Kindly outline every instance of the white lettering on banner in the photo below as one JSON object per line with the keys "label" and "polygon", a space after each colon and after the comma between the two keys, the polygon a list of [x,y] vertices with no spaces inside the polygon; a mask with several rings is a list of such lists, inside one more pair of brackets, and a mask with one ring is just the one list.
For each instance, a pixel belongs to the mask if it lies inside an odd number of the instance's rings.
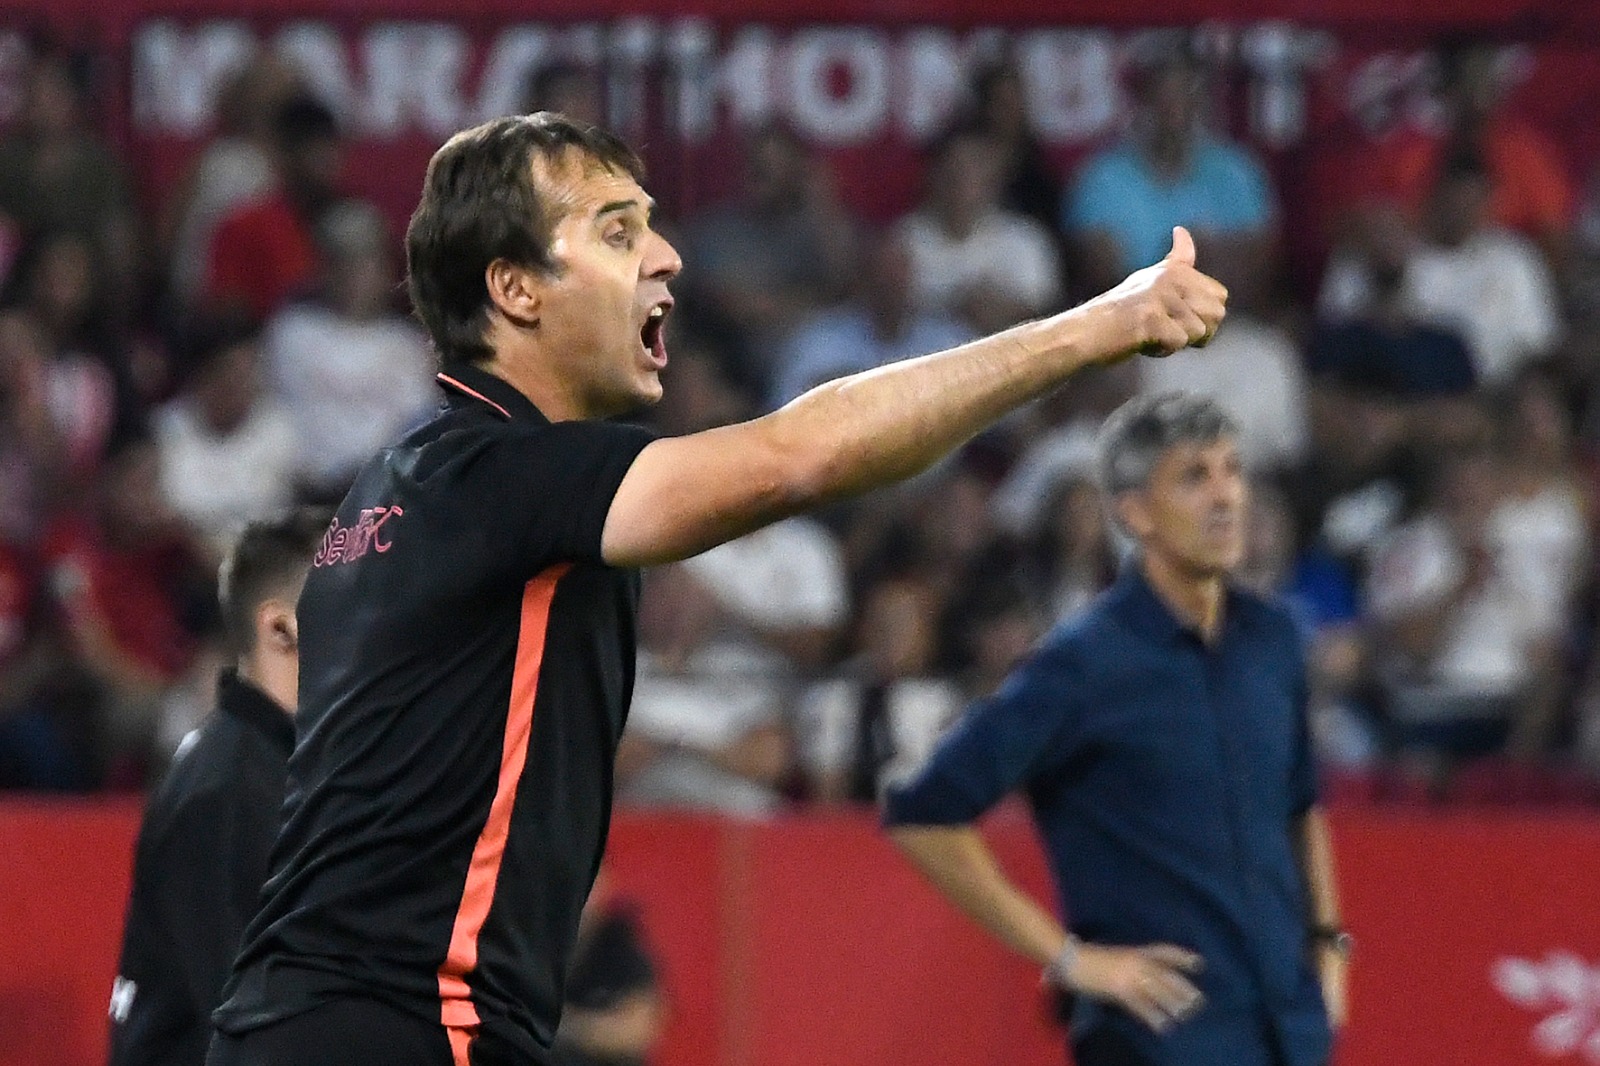
{"label": "white lettering on banner", "polygon": [[[824,143],[837,144],[860,142],[880,133],[889,114],[889,61],[882,34],[868,29],[812,29],[797,34],[790,48],[789,78],[791,114],[799,133]],[[834,93],[836,74],[842,75],[843,93]]]}
{"label": "white lettering on banner", "polygon": [[1077,141],[1095,137],[1108,130],[1121,110],[1111,35],[1101,32],[1043,31],[1026,35],[1019,43],[1019,66],[1030,105],[1030,115],[1041,138],[1048,140]]}
{"label": "white lettering on banner", "polygon": [[1491,968],[1490,979],[1495,988],[1512,1003],[1545,1015],[1532,1030],[1531,1043],[1542,1056],[1558,1059],[1581,1055],[1588,1062],[1600,1065],[1600,965],[1592,966],[1570,951],[1550,951],[1542,961],[1511,957],[1499,958]]}
{"label": "white lettering on banner", "polygon": [[516,112],[521,105],[530,74],[542,65],[551,47],[552,33],[540,26],[515,26],[498,35],[489,51],[481,81],[477,119],[483,120]]}
{"label": "white lettering on banner", "polygon": [[390,23],[374,27],[363,40],[368,79],[362,126],[373,136],[393,138],[415,128],[442,139],[459,128],[468,111],[461,93],[470,44],[464,32],[450,25]]}
{"label": "white lettering on banner", "polygon": [[165,20],[146,24],[134,38],[132,52],[132,106],[134,121],[140,126],[182,136],[194,136],[210,123],[216,89],[226,73],[248,60],[258,45],[248,26],[239,22],[210,22],[189,30]]}
{"label": "white lettering on banner", "polygon": [[335,28],[325,23],[301,22],[284,27],[273,42],[274,49],[301,69],[314,93],[330,107],[347,127],[364,135],[369,133],[364,124],[366,117],[359,109],[352,71],[342,39]]}
{"label": "white lettering on banner", "polygon": [[[383,21],[348,32],[322,20],[291,22],[273,35],[269,45],[301,67],[310,85],[357,137],[443,136],[458,128],[518,108],[528,79],[543,66],[559,60],[596,64],[605,71],[612,123],[628,133],[649,129],[650,108],[659,96],[665,125],[678,137],[696,143],[726,123],[748,126],[776,119],[789,121],[806,138],[829,145],[860,143],[895,134],[922,141],[941,129],[960,106],[971,71],[1009,44],[1017,57],[1028,114],[1043,141],[1079,144],[1113,130],[1124,108],[1117,75],[1120,56],[1133,35],[1048,27],[1013,32],[990,27],[958,32],[934,27],[811,26],[790,31],[753,23],[722,30],[703,18],[638,18],[564,26],[520,24],[503,27],[485,40],[450,22]],[[246,22],[223,20],[186,24],[163,18],[144,24],[135,35],[132,53],[133,117],[140,130],[191,137],[205,131],[221,79],[262,44]],[[1207,49],[1241,63],[1251,92],[1253,133],[1278,147],[1303,134],[1307,72],[1333,52],[1329,35],[1281,23],[1241,27],[1207,26]],[[1387,92],[1397,73],[1380,63],[1357,77],[1358,93]]]}

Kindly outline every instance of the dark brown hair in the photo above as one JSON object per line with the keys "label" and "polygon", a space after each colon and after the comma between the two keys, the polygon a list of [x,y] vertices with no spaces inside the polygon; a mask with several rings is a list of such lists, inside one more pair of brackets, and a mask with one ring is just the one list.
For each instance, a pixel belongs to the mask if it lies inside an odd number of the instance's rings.
{"label": "dark brown hair", "polygon": [[549,245],[561,214],[534,178],[534,159],[556,162],[575,151],[606,168],[643,180],[643,163],[625,143],[609,132],[547,111],[530,115],[502,117],[456,134],[435,153],[428,166],[421,199],[406,232],[408,283],[413,309],[431,336],[441,363],[482,361],[494,354],[485,340],[490,304],[484,273],[497,258],[543,272],[556,269]]}
{"label": "dark brown hair", "polygon": [[294,586],[307,571],[332,518],[331,510],[302,506],[272,520],[249,523],[232,545],[219,571],[219,600],[228,647],[236,657],[247,655],[256,648],[255,612],[262,603]]}

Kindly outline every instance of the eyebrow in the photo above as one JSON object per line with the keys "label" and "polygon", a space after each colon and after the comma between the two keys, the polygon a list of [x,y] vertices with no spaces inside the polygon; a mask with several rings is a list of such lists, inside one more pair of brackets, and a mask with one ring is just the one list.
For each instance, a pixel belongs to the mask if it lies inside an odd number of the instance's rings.
{"label": "eyebrow", "polygon": [[642,207],[648,216],[655,206],[655,201],[647,197],[642,205],[639,200],[631,199],[612,201],[601,206],[596,212],[595,218],[599,218],[610,213],[621,212]]}

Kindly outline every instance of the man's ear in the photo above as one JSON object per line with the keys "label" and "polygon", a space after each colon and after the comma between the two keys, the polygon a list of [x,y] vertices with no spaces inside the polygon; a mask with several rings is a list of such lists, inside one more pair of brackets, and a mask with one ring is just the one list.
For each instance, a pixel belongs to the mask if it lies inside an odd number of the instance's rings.
{"label": "man's ear", "polygon": [[485,274],[485,283],[491,300],[497,310],[515,325],[530,328],[538,325],[543,291],[543,280],[538,272],[503,258],[497,258],[488,265]]}
{"label": "man's ear", "polygon": [[1114,513],[1122,528],[1136,539],[1142,540],[1151,534],[1154,528],[1154,519],[1151,513],[1147,494],[1139,489],[1120,493],[1113,502]]}
{"label": "man's ear", "polygon": [[298,646],[298,630],[294,604],[278,599],[269,599],[262,602],[256,611],[256,630],[257,646],[281,653],[294,653]]}

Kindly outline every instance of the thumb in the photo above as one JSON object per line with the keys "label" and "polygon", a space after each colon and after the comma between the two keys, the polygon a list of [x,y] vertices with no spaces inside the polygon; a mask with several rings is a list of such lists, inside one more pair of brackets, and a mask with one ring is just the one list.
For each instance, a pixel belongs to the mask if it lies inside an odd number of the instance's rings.
{"label": "thumb", "polygon": [[1181,263],[1190,266],[1194,266],[1196,261],[1196,252],[1192,237],[1186,228],[1182,226],[1174,226],[1173,231],[1173,239],[1172,248],[1165,260]]}

